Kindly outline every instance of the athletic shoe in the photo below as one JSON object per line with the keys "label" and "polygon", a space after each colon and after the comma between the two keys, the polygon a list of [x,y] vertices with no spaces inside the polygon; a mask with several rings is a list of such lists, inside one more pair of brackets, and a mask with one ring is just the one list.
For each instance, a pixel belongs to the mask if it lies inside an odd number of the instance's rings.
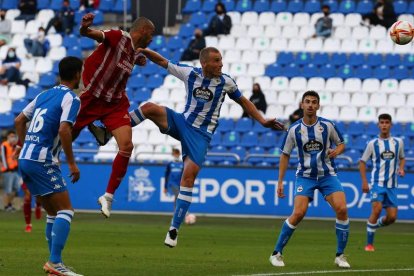
{"label": "athletic shoe", "polygon": [[167,246],[171,248],[175,247],[177,245],[178,235],[177,230],[175,229],[173,229],[168,232],[167,233],[164,243]]}
{"label": "athletic shoe", "polygon": [[42,215],[41,207],[40,206],[36,206],[35,209],[35,215],[36,219],[40,219]]}
{"label": "athletic shoe", "polygon": [[27,224],[25,228],[25,232],[29,233],[32,232],[32,225],[31,224]]}
{"label": "athletic shoe", "polygon": [[283,260],[283,256],[282,256],[279,251],[276,255],[271,255],[269,258],[269,260],[272,265],[276,267],[284,267],[285,265]]}
{"label": "athletic shoe", "polygon": [[365,251],[370,252],[374,252],[375,250],[374,246],[371,244],[369,244],[365,246]]}
{"label": "athletic shoe", "polygon": [[62,263],[55,264],[49,263],[51,262],[46,262],[44,266],[43,265],[43,270],[50,275],[61,276],[84,276],[76,273]]}
{"label": "athletic shoe", "polygon": [[104,196],[99,197],[98,202],[101,206],[101,211],[103,215],[107,218],[111,217],[110,216],[111,208],[113,199],[107,197],[103,195]]}
{"label": "athletic shoe", "polygon": [[343,253],[335,258],[335,263],[338,267],[343,268],[349,268],[351,267]]}
{"label": "athletic shoe", "polygon": [[111,132],[106,129],[107,128],[101,126],[97,126],[92,123],[88,125],[88,128],[91,133],[92,133],[95,138],[97,142],[100,146],[104,146],[112,137],[112,136]]}

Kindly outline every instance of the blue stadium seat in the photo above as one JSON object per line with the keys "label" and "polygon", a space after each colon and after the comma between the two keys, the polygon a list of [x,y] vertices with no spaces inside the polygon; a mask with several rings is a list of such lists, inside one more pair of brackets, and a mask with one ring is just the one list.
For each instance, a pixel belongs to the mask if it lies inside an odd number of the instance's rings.
{"label": "blue stadium seat", "polygon": [[[256,156],[258,157],[249,157],[246,161],[247,164],[254,165],[260,162],[266,161],[264,157],[260,157]],[[265,154],[266,152],[264,148],[259,146],[258,146],[251,148],[248,153],[249,154]]]}
{"label": "blue stadium seat", "polygon": [[397,14],[401,14],[409,12],[408,5],[407,1],[401,0],[396,0],[398,1],[393,1],[394,9],[395,13]]}
{"label": "blue stadium seat", "polygon": [[345,53],[333,53],[331,57],[331,64],[335,66],[340,66],[344,65],[347,61],[347,57]]}
{"label": "blue stadium seat", "polygon": [[80,131],[79,135],[76,140],[77,143],[80,144],[94,143],[95,141],[94,137],[93,136],[86,127],[81,131]]}
{"label": "blue stadium seat", "polygon": [[205,24],[203,23],[207,23],[207,19],[206,14],[200,11],[192,14],[188,22],[194,26],[199,26]]}
{"label": "blue stadium seat", "polygon": [[393,77],[398,80],[401,81],[399,80],[407,79],[411,77],[410,72],[407,67],[403,66],[405,65],[401,65],[396,67],[395,67],[393,71]]}
{"label": "blue stadium seat", "polygon": [[272,63],[274,64],[270,64],[267,68],[266,66],[265,73],[265,75],[273,78],[274,77],[283,75],[282,74],[283,67],[276,63]]}
{"label": "blue stadium seat", "polygon": [[319,68],[313,64],[312,63],[303,67],[301,75],[302,76],[306,78],[310,78],[319,76]]}
{"label": "blue stadium seat", "polygon": [[376,53],[374,54],[369,54],[367,57],[367,59],[366,64],[372,67],[378,66],[382,64],[383,64],[383,58],[382,54]]}
{"label": "blue stadium seat", "polygon": [[241,13],[252,10],[252,1],[250,0],[238,0],[237,4],[236,5],[235,11],[237,11]]}
{"label": "blue stadium seat", "polygon": [[371,135],[374,136],[378,134],[379,130],[377,124],[374,122],[370,122],[368,123],[367,123],[366,127],[365,132],[367,135]]}
{"label": "blue stadium seat", "polygon": [[243,134],[242,139],[241,137],[240,145],[249,148],[257,145],[259,140],[258,139],[257,133],[253,131],[249,131],[249,132]]}
{"label": "blue stadium seat", "polygon": [[140,103],[144,101],[147,101],[151,96],[152,91],[147,88],[148,87],[143,87],[135,92],[135,96],[133,100]]}
{"label": "blue stadium seat", "polygon": [[308,63],[313,63],[313,60],[311,54],[306,52],[301,52],[296,54],[295,63],[300,66],[304,66],[310,64]]}
{"label": "blue stadium seat", "polygon": [[326,53],[316,53],[313,55],[312,62],[314,64],[320,66],[320,65],[324,65],[328,63],[330,59],[328,54]]}
{"label": "blue stadium seat", "polygon": [[404,136],[405,134],[405,125],[401,123],[395,122],[393,122],[392,131],[393,135],[398,136]]}
{"label": "blue stadium seat", "polygon": [[390,53],[385,56],[384,66],[385,65],[389,67],[399,66],[401,63],[401,58],[400,54],[396,54]]}
{"label": "blue stadium seat", "polygon": [[374,71],[373,77],[379,79],[379,80],[383,80],[387,78],[391,77],[391,73],[389,68],[385,65],[382,65],[375,68]]}
{"label": "blue stadium seat", "polygon": [[75,10],[78,10],[80,6],[80,1],[78,0],[70,0],[70,7]]}
{"label": "blue stadium seat", "polygon": [[29,85],[26,91],[26,99],[31,101],[32,100],[41,92],[42,92],[42,88],[37,85]]}
{"label": "blue stadium seat", "polygon": [[303,10],[303,2],[300,0],[290,0],[288,4],[287,11],[288,12],[295,13],[302,12]]}
{"label": "blue stadium seat", "polygon": [[55,61],[53,64],[52,71],[55,75],[58,75],[59,73],[59,61]]}
{"label": "blue stadium seat", "polygon": [[349,123],[347,129],[348,134],[352,135],[361,134],[364,132],[364,125],[362,123],[353,121]]}
{"label": "blue stadium seat", "polygon": [[354,77],[354,71],[352,67],[353,66],[346,65],[339,67],[339,68],[337,72],[337,76],[341,78],[346,79]]}
{"label": "blue stadium seat", "polygon": [[165,37],[161,35],[156,35],[158,36],[154,36],[153,40],[149,46],[149,48],[153,49],[154,50],[158,50],[158,49],[166,47],[166,42]]}
{"label": "blue stadium seat", "polygon": [[408,8],[405,13],[412,14],[414,14],[414,1],[411,1],[409,4]]}
{"label": "blue stadium seat", "polygon": [[365,64],[365,58],[364,54],[360,53],[351,53],[348,58],[348,60],[347,64],[351,65],[352,66],[359,66],[363,64]]}
{"label": "blue stadium seat", "polygon": [[74,47],[70,47],[72,48],[67,49],[67,56],[72,56],[80,58],[83,58],[82,52],[80,47],[76,46]]}
{"label": "blue stadium seat", "polygon": [[291,52],[280,52],[278,56],[277,57],[277,61],[276,59],[277,64],[282,65],[286,65],[291,64],[294,60],[295,59],[293,53]]}
{"label": "blue stadium seat", "polygon": [[92,142],[88,143],[85,143],[80,149],[86,151],[81,151],[76,153],[75,155],[83,161],[85,162],[89,162],[93,161],[94,157],[98,150],[96,143]]}
{"label": "blue stadium seat", "polygon": [[222,141],[222,134],[218,131],[214,133],[211,140],[210,145],[212,147],[216,146],[221,145]]}
{"label": "blue stadium seat", "polygon": [[150,76],[147,81],[147,87],[151,89],[157,88],[161,86],[163,83],[163,76],[159,74],[155,74]]}
{"label": "blue stadium seat", "polygon": [[233,119],[227,118],[220,118],[219,121],[218,128],[217,126],[216,132],[220,132],[223,133],[231,131],[235,130],[234,129],[234,123]]}
{"label": "blue stadium seat", "polygon": [[239,145],[240,143],[240,137],[239,133],[235,131],[233,131],[226,133],[222,138],[222,145],[228,147],[234,147]]}
{"label": "blue stadium seat", "polygon": [[114,7],[114,0],[100,0],[99,9],[100,11],[105,12],[112,12],[112,11]]}
{"label": "blue stadium seat", "polygon": [[156,64],[151,61],[147,61],[147,64],[143,67],[142,68],[142,74],[146,75],[147,76],[154,75],[152,74],[157,74],[161,69],[161,67],[160,67]]}
{"label": "blue stadium seat", "polygon": [[233,153],[238,155],[240,159],[240,162],[243,162],[246,156],[246,152],[247,153],[245,148],[241,146],[235,146],[237,147],[232,147],[229,152]]}
{"label": "blue stadium seat", "polygon": [[94,10],[96,11],[93,11],[94,15],[95,15],[93,23],[93,25],[97,26],[98,25],[102,25],[104,22],[104,16],[102,12],[98,10]]}
{"label": "blue stadium seat", "polygon": [[267,11],[269,11],[270,7],[269,1],[267,0],[256,0],[253,7],[253,11],[255,11],[259,13]]}
{"label": "blue stadium seat", "polygon": [[203,5],[202,3],[201,11],[206,12],[214,12],[215,8],[215,5],[219,2],[216,0],[204,0]]}
{"label": "blue stadium seat", "polygon": [[351,0],[342,0],[339,6],[338,12],[341,13],[345,14],[354,13],[356,8],[355,2]]}
{"label": "blue stadium seat", "polygon": [[[81,21],[83,16],[85,15],[85,12],[83,11],[75,11],[74,16],[75,25],[76,24],[80,24]],[[95,21],[94,19],[94,23],[95,25]]]}
{"label": "blue stadium seat", "polygon": [[255,121],[253,122],[253,126],[252,130],[257,133],[262,134],[260,133],[268,132],[269,130],[269,129],[262,126],[259,122]]}
{"label": "blue stadium seat", "polygon": [[0,113],[0,129],[3,128],[10,128],[14,127],[14,121],[15,117],[13,113],[9,112],[7,113]]}
{"label": "blue stadium seat", "polygon": [[406,54],[408,55],[404,55],[403,61],[403,65],[404,65],[409,68],[412,69],[414,66],[414,54]]}
{"label": "blue stadium seat", "polygon": [[57,81],[56,75],[51,72],[49,72],[44,74],[43,74],[40,76],[39,83],[38,83],[41,87],[46,88],[47,88],[51,87],[55,85]]}
{"label": "blue stadium seat", "polygon": [[188,44],[184,44],[184,42],[182,38],[178,36],[172,36],[174,37],[170,37],[167,44],[167,48],[171,49],[169,50],[176,49],[185,48],[183,47],[187,45]]}
{"label": "blue stadium seat", "polygon": [[253,123],[252,119],[244,117],[235,122],[234,130],[240,133],[242,133],[246,132],[251,131],[253,127]]}
{"label": "blue stadium seat", "polygon": [[13,102],[11,111],[16,115],[18,115],[26,106],[29,102],[27,99],[19,99],[21,100],[16,100]]}
{"label": "blue stadium seat", "polygon": [[330,78],[337,76],[336,69],[333,65],[329,64],[327,64],[320,67],[320,72],[319,70],[320,77],[327,79]]}
{"label": "blue stadium seat", "polygon": [[182,13],[187,14],[188,14],[199,11],[201,8],[201,1],[197,0],[188,0],[185,5],[183,9],[182,8]]}
{"label": "blue stadium seat", "polygon": [[80,41],[78,37],[72,34],[68,35],[63,37],[62,45],[66,48],[68,48],[76,46],[80,47]]}
{"label": "blue stadium seat", "polygon": [[120,14],[124,12],[124,1],[127,1],[127,5],[126,10],[128,11],[126,12],[131,11],[131,0],[116,0],[115,5],[113,11],[113,12],[117,13],[121,13]]}
{"label": "blue stadium seat", "polygon": [[209,161],[213,161],[215,164],[219,164],[221,162],[233,160],[235,159],[232,157],[217,155],[213,155],[211,154],[217,153],[219,154],[228,153],[227,149],[223,146],[222,145],[218,145],[218,146],[213,147],[209,150],[207,155],[206,157]]}
{"label": "blue stadium seat", "polygon": [[276,146],[278,141],[278,137],[275,133],[274,131],[270,131],[263,134],[262,135],[260,139],[260,145],[263,147],[267,148],[271,148]]}
{"label": "blue stadium seat", "polygon": [[352,149],[347,149],[344,154],[345,155],[351,158],[352,160],[353,165],[357,165],[361,157],[361,152],[358,150],[354,149],[350,148]]}
{"label": "blue stadium seat", "polygon": [[305,1],[304,12],[311,14],[315,13],[320,12],[321,8],[321,5],[319,1],[317,0],[311,0],[309,1]]}
{"label": "blue stadium seat", "polygon": [[181,59],[182,55],[184,51],[184,50],[185,49],[181,48],[173,52],[171,59],[171,61],[175,62],[179,62]]}
{"label": "blue stadium seat", "polygon": [[172,56],[171,52],[172,53],[168,48],[162,48],[158,50],[159,55],[160,54],[167,59],[170,59]]}
{"label": "blue stadium seat", "polygon": [[132,89],[136,90],[142,87],[145,87],[147,83],[147,78],[142,74],[138,74],[136,75],[131,75],[131,76],[128,81],[127,86],[128,87]]}
{"label": "blue stadium seat", "polygon": [[81,37],[80,40],[80,45],[82,50],[93,50],[95,48],[95,44],[94,40],[91,39],[87,37]]}
{"label": "blue stadium seat", "polygon": [[327,1],[323,1],[324,6],[325,5],[328,5],[330,8],[330,12],[332,13],[336,13],[338,10],[338,2],[340,1],[334,0],[325,0]]}
{"label": "blue stadium seat", "polygon": [[131,71],[131,75],[142,74],[142,68],[144,67],[136,65],[133,67],[132,73]]}
{"label": "blue stadium seat", "polygon": [[292,63],[292,64],[286,66],[282,72],[283,75],[289,78],[298,77],[296,76],[301,76],[300,69],[297,65]]}
{"label": "blue stadium seat", "polygon": [[50,5],[50,1],[48,0],[38,0],[37,3],[37,9],[40,10],[44,9],[48,9]]}
{"label": "blue stadium seat", "polygon": [[178,37],[179,36],[182,38],[187,38],[192,37],[194,32],[195,28],[191,23],[186,23],[188,24],[182,24],[178,33]]}
{"label": "blue stadium seat", "polygon": [[232,11],[236,10],[235,9],[235,4],[236,6],[235,0],[224,0],[222,1],[221,1],[224,5],[226,9],[227,12]]}
{"label": "blue stadium seat", "polygon": [[59,11],[62,7],[63,0],[51,0],[49,9],[51,9],[55,11]]}
{"label": "blue stadium seat", "polygon": [[287,9],[287,1],[285,0],[273,0],[271,4],[270,11],[275,12],[273,13],[285,12]]}
{"label": "blue stadium seat", "polygon": [[363,14],[367,14],[371,12],[372,12],[373,8],[373,2],[369,0],[360,0],[357,5],[356,10],[357,13]]}
{"label": "blue stadium seat", "polygon": [[355,71],[355,76],[357,76],[359,78],[365,80],[363,79],[371,78],[372,76],[372,68],[369,66],[365,64],[364,65],[358,66]]}

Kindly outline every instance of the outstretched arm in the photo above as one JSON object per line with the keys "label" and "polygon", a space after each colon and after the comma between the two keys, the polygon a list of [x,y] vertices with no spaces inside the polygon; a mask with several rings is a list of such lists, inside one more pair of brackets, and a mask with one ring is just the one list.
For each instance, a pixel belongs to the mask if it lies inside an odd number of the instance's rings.
{"label": "outstretched arm", "polygon": [[362,189],[363,193],[368,193],[369,191],[369,187],[366,175],[366,163],[364,161],[360,160],[359,165],[359,170],[362,182]]}
{"label": "outstretched arm", "polygon": [[145,48],[146,49],[139,49],[141,52],[143,54],[149,59],[153,62],[166,69],[168,68],[168,60],[158,53],[149,49]]}
{"label": "outstretched arm", "polygon": [[84,15],[82,19],[80,30],[80,34],[87,37],[95,40],[100,43],[103,42],[104,38],[102,31],[92,29],[88,28],[92,25],[95,15],[93,13],[89,13],[85,15]]}
{"label": "outstretched arm", "polygon": [[248,115],[249,115],[254,119],[267,128],[271,128],[275,130],[280,130],[284,129],[284,125],[280,122],[275,119],[277,118],[271,119],[265,119],[257,109],[253,103],[245,97],[241,96],[237,101],[242,107]]}
{"label": "outstretched arm", "polygon": [[283,184],[283,180],[285,176],[285,174],[287,170],[290,157],[290,156],[284,153],[280,155],[279,168],[278,186],[277,191],[278,197],[282,198],[285,197]]}

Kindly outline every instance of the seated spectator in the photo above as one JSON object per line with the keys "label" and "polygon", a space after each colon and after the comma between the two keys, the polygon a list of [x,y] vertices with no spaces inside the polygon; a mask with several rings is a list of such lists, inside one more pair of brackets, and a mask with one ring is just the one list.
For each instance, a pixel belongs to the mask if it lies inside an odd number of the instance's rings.
{"label": "seated spectator", "polygon": [[318,37],[327,38],[331,36],[332,32],[333,21],[331,17],[329,16],[330,14],[330,8],[327,4],[322,6],[322,11],[324,15],[317,20],[315,24],[315,33],[313,36],[314,38]]}
{"label": "seated spectator", "polygon": [[[254,104],[256,108],[264,114],[266,113],[267,107],[267,103],[264,95],[261,89],[260,84],[254,82],[252,90],[252,94],[250,98],[250,101]],[[242,117],[248,117],[248,114],[244,111],[242,115]]]}
{"label": "seated spectator", "polygon": [[35,19],[35,18],[37,11],[37,0],[20,0],[18,7],[18,8],[20,11],[21,12],[20,15],[15,18],[15,20],[25,20],[26,22],[31,20]]}
{"label": "seated spectator", "polygon": [[11,34],[10,36],[11,28],[11,21],[7,19],[5,19],[6,11],[4,10],[0,10],[0,47],[4,45],[9,43],[11,39]]}
{"label": "seated spectator", "polygon": [[81,0],[79,10],[82,11],[90,11],[94,10],[99,9],[100,0]]}
{"label": "seated spectator", "polygon": [[299,106],[298,109],[293,112],[289,117],[290,124],[292,124],[303,117],[303,108],[302,110],[301,105],[299,102]]}
{"label": "seated spectator", "polygon": [[203,32],[205,36],[216,36],[222,34],[229,34],[232,26],[232,22],[230,16],[227,15],[225,7],[223,3],[220,2],[216,4],[215,9],[216,15],[214,15],[211,19],[207,28]]}
{"label": "seated spectator", "polygon": [[62,6],[61,10],[57,13],[56,13],[55,17],[50,20],[45,30],[45,34],[47,35],[49,30],[53,26],[58,33],[63,33],[68,34],[72,33],[72,32],[74,25],[74,11],[70,6],[70,1],[68,0],[64,0],[62,4]]}
{"label": "seated spectator", "polygon": [[45,29],[41,26],[38,30],[38,34],[36,35],[32,38],[28,38],[24,39],[24,44],[26,49],[28,53],[28,57],[35,56],[45,56],[45,49],[44,47],[46,39],[45,38]]}
{"label": "seated spectator", "polygon": [[21,65],[21,61],[20,60],[16,55],[16,53],[15,48],[9,48],[7,54],[6,58],[4,59],[0,65],[0,84],[2,85],[6,85],[10,82],[21,83],[20,71],[19,69]]}
{"label": "seated spectator", "polygon": [[393,23],[397,21],[397,17],[395,12],[394,9],[392,1],[386,0],[378,0],[372,12],[363,16],[363,20],[367,23],[365,24],[374,25],[381,25],[388,29],[388,28],[392,26]]}
{"label": "seated spectator", "polygon": [[199,59],[199,54],[202,49],[206,47],[206,43],[202,33],[202,29],[196,29],[194,32],[194,37],[190,42],[187,47],[187,48],[183,53],[181,59],[183,61],[190,61],[194,60]]}

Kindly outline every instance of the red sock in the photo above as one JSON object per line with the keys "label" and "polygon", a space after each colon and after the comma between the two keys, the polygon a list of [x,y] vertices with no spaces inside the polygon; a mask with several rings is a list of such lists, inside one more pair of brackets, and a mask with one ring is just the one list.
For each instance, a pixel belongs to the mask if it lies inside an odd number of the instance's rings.
{"label": "red sock", "polygon": [[128,156],[124,156],[127,154],[123,153],[121,155],[120,151],[116,156],[113,162],[112,171],[106,191],[107,193],[114,194],[121,182],[126,173],[130,157],[130,153]]}
{"label": "red sock", "polygon": [[24,216],[26,224],[30,224],[31,222],[31,199],[27,200],[25,198],[23,208]]}

